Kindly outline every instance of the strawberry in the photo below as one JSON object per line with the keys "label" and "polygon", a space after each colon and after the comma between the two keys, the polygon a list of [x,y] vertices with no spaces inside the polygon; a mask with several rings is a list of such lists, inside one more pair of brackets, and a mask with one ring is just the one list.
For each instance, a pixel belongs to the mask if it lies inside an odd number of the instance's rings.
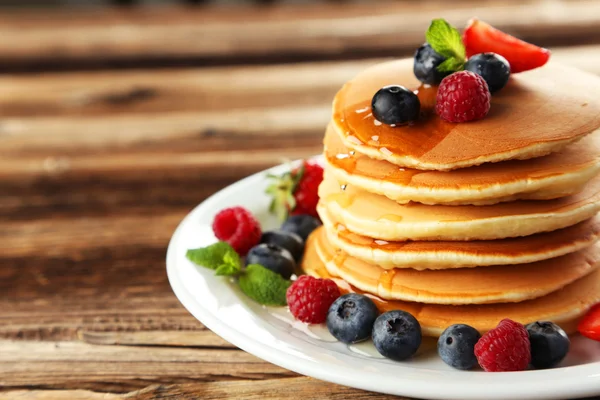
{"label": "strawberry", "polygon": [[318,188],[323,179],[323,168],[319,165],[313,162],[304,160],[300,167],[287,172],[280,176],[269,176],[274,182],[267,188],[266,193],[271,195],[273,199],[270,206],[270,211],[276,214],[281,221],[285,220],[289,215],[307,214],[312,216],[318,218],[316,207],[319,200],[318,193]]}
{"label": "strawberry", "polygon": [[584,336],[589,338],[593,340],[600,341],[600,303],[593,306],[579,323],[578,326],[578,331]]}
{"label": "strawberry", "polygon": [[481,53],[492,52],[500,55],[507,59],[510,65],[511,73],[517,73],[537,68],[542,66],[547,63],[550,57],[550,51],[519,39],[503,32],[482,21],[475,19],[471,19],[463,33],[463,42],[466,48],[466,52],[468,57]]}

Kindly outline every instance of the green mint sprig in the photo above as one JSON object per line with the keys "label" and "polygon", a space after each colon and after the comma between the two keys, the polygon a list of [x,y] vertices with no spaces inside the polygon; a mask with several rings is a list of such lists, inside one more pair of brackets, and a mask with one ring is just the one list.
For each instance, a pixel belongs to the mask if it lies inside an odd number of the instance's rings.
{"label": "green mint sprig", "polygon": [[435,51],[447,59],[436,68],[440,72],[455,72],[464,69],[466,57],[466,50],[459,31],[443,19],[433,19],[426,33],[426,40]]}
{"label": "green mint sprig", "polygon": [[285,279],[280,275],[258,264],[252,264],[243,269],[241,259],[235,250],[226,242],[219,242],[203,248],[191,249],[187,251],[186,257],[196,265],[215,270],[215,275],[220,276],[230,276],[237,277],[240,288],[244,294],[262,305],[275,306],[283,306],[287,305],[286,296],[287,289],[291,285],[291,281]]}
{"label": "green mint sprig", "polygon": [[231,246],[225,242],[218,242],[214,244],[203,248],[187,250],[186,256],[189,260],[196,264],[216,271],[216,275],[220,276],[227,275],[231,276],[235,275],[241,271],[241,261],[239,256]]}
{"label": "green mint sprig", "polygon": [[283,306],[287,305],[286,294],[287,290],[291,284],[291,281],[285,279],[280,275],[258,264],[252,264],[247,266],[243,274],[239,275],[239,285],[241,290],[248,296],[260,304],[274,306]]}

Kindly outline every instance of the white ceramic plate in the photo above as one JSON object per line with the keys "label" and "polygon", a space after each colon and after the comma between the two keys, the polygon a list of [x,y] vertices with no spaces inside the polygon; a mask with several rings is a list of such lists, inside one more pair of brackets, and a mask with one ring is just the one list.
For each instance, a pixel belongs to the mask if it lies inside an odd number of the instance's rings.
{"label": "white ceramic plate", "polygon": [[256,215],[265,229],[275,228],[278,224],[267,212],[269,200],[263,192],[267,184],[265,177],[267,172],[279,174],[286,170],[286,166],[279,166],[268,171],[251,176],[232,185],[208,199],[192,211],[182,222],[172,237],[167,254],[167,272],[173,290],[183,305],[202,323],[226,340],[246,351],[272,363],[296,372],[319,379],[357,388],[390,394],[433,399],[561,399],[600,395],[600,343],[580,337],[573,338],[570,353],[559,369],[503,373],[469,372],[454,370],[443,363],[436,354],[434,341],[426,341],[414,359],[406,362],[395,362],[379,357],[370,342],[354,346],[348,346],[336,341],[323,326],[309,326],[296,322],[284,308],[264,308],[244,296],[228,278],[215,277],[210,270],[195,266],[184,257],[187,249],[209,245],[215,241],[210,225],[215,214],[223,208],[238,205],[244,206]]}

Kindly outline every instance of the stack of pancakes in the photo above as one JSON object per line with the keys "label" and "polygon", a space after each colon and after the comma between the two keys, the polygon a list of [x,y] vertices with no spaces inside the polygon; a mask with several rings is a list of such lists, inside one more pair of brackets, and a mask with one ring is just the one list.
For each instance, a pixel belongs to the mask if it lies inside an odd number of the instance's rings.
{"label": "stack of pancakes", "polygon": [[[401,309],[411,312],[420,321],[424,335],[437,336],[450,324],[466,323],[485,333],[505,317],[524,323],[539,320],[553,320],[569,332],[574,332],[577,321],[600,297],[600,217],[595,216],[600,209],[600,78],[553,62],[539,69],[513,76],[506,87],[493,96],[489,115],[480,121],[458,124],[443,121],[433,113],[436,87],[421,86],[412,73],[412,60],[398,60],[374,66],[347,83],[334,97],[333,117],[325,136],[325,178],[320,187],[318,212],[324,224],[309,237],[303,265],[305,272],[314,276],[334,278],[342,290],[369,294],[382,310]],[[382,124],[373,117],[370,107],[372,96],[382,86],[398,84],[416,91],[421,101],[422,119],[412,124],[398,127]]]}

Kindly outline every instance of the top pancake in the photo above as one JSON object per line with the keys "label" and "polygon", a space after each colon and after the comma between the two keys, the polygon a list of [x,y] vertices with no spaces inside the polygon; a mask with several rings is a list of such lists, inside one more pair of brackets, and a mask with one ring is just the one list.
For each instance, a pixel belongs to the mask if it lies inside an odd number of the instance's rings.
{"label": "top pancake", "polygon": [[[600,78],[573,68],[552,62],[541,68],[511,76],[507,86],[493,96],[490,113],[482,120],[458,124],[442,121],[432,110],[436,89],[421,85],[412,73],[412,58],[383,63],[367,69],[343,86],[334,99],[333,112],[333,124],[345,145],[372,158],[383,159],[400,166],[429,170],[447,170],[512,159],[527,159],[545,155],[558,150],[600,127]],[[382,86],[398,84],[418,92],[425,117],[413,124],[397,127],[388,126],[375,120],[371,113],[370,105],[372,97]]]}

